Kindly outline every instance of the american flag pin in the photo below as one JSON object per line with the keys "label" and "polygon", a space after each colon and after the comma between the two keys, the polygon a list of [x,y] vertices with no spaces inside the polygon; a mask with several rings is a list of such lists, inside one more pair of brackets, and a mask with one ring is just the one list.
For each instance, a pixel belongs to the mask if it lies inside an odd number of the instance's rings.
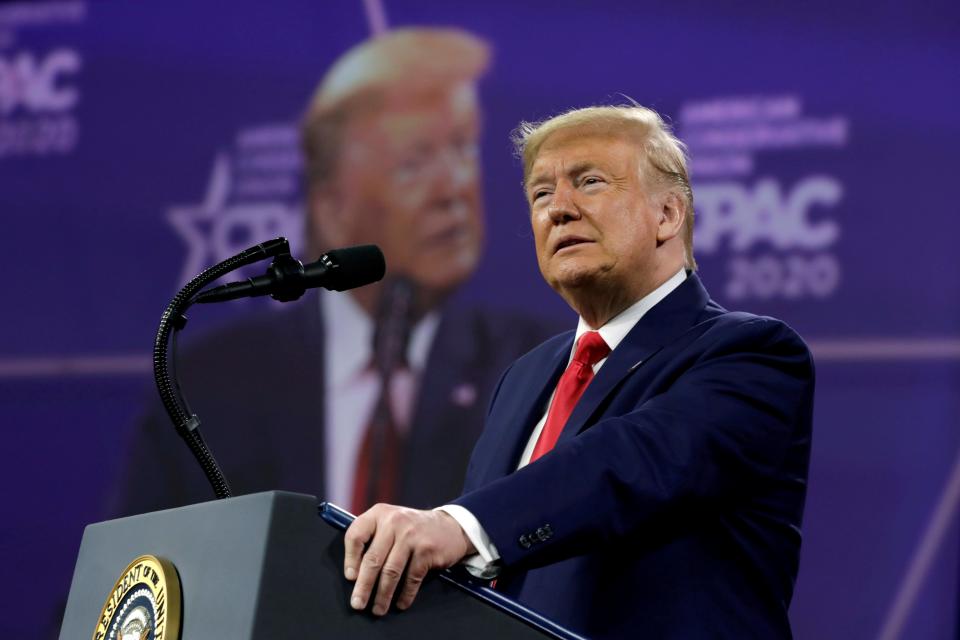
{"label": "american flag pin", "polygon": [[470,383],[462,383],[453,388],[450,398],[455,405],[462,407],[469,407],[473,405],[477,398],[477,391],[475,386]]}

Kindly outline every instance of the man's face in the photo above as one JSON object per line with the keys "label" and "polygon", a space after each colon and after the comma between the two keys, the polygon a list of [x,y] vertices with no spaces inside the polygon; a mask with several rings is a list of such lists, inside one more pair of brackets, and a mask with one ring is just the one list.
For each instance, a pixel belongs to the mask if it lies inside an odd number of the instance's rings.
{"label": "man's face", "polygon": [[353,118],[347,125],[334,188],[336,210],[323,215],[331,218],[314,220],[328,241],[345,245],[375,243],[383,250],[389,274],[408,276],[428,292],[446,293],[471,275],[479,259],[483,234],[479,182],[478,152],[479,118],[474,85],[464,84],[427,94],[389,96],[378,110]]}
{"label": "man's face", "polygon": [[585,291],[604,292],[619,299],[635,301],[654,287],[658,225],[657,194],[650,188],[638,143],[621,136],[592,133],[574,128],[552,134],[542,146],[531,169],[526,188],[539,267],[545,280],[569,302]]}

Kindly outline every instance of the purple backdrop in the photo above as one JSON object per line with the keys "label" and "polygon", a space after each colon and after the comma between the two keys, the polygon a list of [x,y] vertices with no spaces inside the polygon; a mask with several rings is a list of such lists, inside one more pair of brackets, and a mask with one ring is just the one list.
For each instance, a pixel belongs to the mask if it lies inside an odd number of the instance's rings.
{"label": "purple backdrop", "polygon": [[[102,517],[106,490],[118,473],[128,436],[150,390],[149,353],[159,314],[184,277],[248,244],[282,233],[296,238],[300,231],[299,165],[294,126],[319,77],[339,54],[371,33],[370,7],[382,7],[389,25],[455,25],[474,32],[493,44],[494,61],[480,88],[485,117],[482,154],[488,236],[485,260],[463,295],[469,299],[574,320],[562,302],[539,280],[508,134],[519,120],[543,117],[564,108],[631,97],[668,115],[692,151],[698,220],[696,248],[702,276],[715,297],[728,306],[782,317],[811,343],[819,366],[815,435],[801,572],[791,614],[798,638],[878,637],[884,625],[908,638],[956,638],[958,556],[957,507],[960,395],[960,275],[956,255],[955,157],[959,142],[960,11],[955,3],[888,4],[863,8],[834,3],[773,6],[763,2],[740,3],[736,8],[680,3],[644,7],[615,2],[289,2],[276,6],[247,0],[223,9],[191,2],[139,3],[52,2],[0,4],[0,209],[12,240],[4,254],[5,293],[0,336],[0,403],[8,460],[0,472],[4,498],[1,636],[26,637],[41,629],[67,591],[83,526]],[[241,304],[194,313],[198,330],[250,310]]]}

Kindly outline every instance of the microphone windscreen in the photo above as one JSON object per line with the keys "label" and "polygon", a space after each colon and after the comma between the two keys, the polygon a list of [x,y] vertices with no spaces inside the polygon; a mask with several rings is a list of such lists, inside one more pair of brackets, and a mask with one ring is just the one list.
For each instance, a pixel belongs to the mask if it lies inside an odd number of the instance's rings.
{"label": "microphone windscreen", "polygon": [[385,273],[385,261],[382,251],[375,245],[361,245],[329,251],[326,256],[337,266],[327,272],[323,286],[329,290],[343,291],[366,285],[381,280]]}

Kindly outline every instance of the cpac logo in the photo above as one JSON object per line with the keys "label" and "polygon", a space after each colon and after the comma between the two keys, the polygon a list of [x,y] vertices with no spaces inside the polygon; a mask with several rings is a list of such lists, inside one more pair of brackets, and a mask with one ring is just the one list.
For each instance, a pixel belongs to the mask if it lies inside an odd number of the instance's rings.
{"label": "cpac logo", "polygon": [[[294,255],[299,254],[303,224],[300,204],[280,201],[238,203],[229,201],[234,179],[229,158],[222,153],[216,158],[203,201],[195,204],[173,206],[167,213],[168,220],[187,245],[189,253],[180,277],[181,286],[206,267],[238,253],[249,246],[277,236],[284,236],[290,239]],[[263,267],[254,267],[261,272]]]}
{"label": "cpac logo", "polygon": [[[808,176],[788,190],[783,189],[780,182],[771,178],[759,179],[752,187],[734,182],[712,183],[696,186],[697,216],[695,246],[698,254],[716,254],[724,241],[732,254],[726,262],[727,276],[724,293],[731,300],[780,298],[794,300],[806,298],[825,298],[834,294],[841,282],[841,265],[830,249],[840,236],[840,225],[825,215],[826,211],[835,207],[843,197],[843,186],[830,176]],[[761,247],[759,252],[747,252],[755,247]]]}
{"label": "cpac logo", "polygon": [[724,238],[732,251],[742,252],[761,242],[767,242],[778,250],[800,249],[807,250],[823,249],[833,244],[840,235],[839,225],[833,220],[811,216],[812,211],[833,207],[839,202],[843,194],[842,184],[829,176],[810,176],[799,182],[786,194],[778,181],[770,178],[759,180],[752,188],[734,182],[702,184],[695,187],[697,206],[696,247],[698,252],[709,254],[716,252]]}
{"label": "cpac logo", "polygon": [[24,52],[10,56],[0,56],[0,115],[8,115],[20,106],[32,112],[60,112],[69,110],[77,103],[79,95],[77,90],[66,83],[68,77],[77,73],[81,66],[81,58],[75,50],[61,48],[53,51],[43,57],[35,57],[32,53]]}

